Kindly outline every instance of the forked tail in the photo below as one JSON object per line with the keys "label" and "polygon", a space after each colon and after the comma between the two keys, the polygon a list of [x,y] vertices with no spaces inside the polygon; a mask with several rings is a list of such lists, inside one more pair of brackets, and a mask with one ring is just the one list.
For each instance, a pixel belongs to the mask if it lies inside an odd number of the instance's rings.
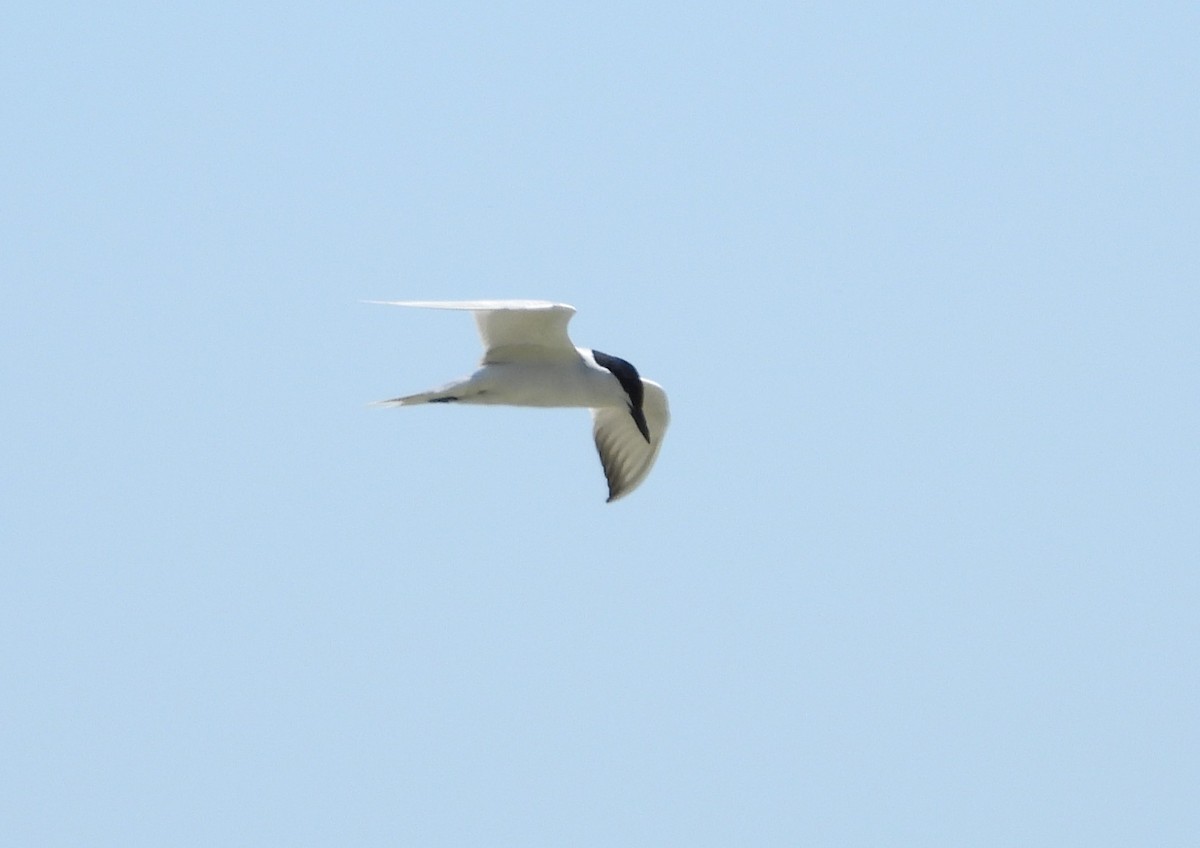
{"label": "forked tail", "polygon": [[463,387],[461,383],[452,383],[435,390],[374,402],[370,406],[387,407],[395,407],[415,405],[427,403],[443,403],[457,401],[463,394]]}

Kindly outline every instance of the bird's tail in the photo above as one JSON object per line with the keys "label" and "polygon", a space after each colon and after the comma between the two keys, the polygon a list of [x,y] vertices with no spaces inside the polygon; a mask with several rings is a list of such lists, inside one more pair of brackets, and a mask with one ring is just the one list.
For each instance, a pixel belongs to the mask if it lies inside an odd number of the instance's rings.
{"label": "bird's tail", "polygon": [[427,403],[445,403],[459,400],[464,394],[464,388],[461,382],[455,382],[436,389],[411,395],[373,402],[370,406],[387,407],[395,407],[415,405]]}
{"label": "bird's tail", "polygon": [[441,398],[437,392],[426,392],[407,396],[372,402],[368,405],[375,407],[399,407],[434,402],[443,402],[456,399],[451,397]]}

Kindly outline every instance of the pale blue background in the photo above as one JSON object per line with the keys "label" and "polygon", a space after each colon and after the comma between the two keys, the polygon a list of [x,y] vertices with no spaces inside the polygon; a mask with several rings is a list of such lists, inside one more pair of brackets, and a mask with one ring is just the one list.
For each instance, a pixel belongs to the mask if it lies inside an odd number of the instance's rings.
{"label": "pale blue background", "polygon": [[[0,841],[13,846],[1191,846],[1200,845],[1200,400],[1200,10],[1195,3],[528,3],[18,4],[0,25],[3,345]],[[574,340],[628,358],[669,390],[675,419],[654,474],[628,499],[609,507],[585,412],[446,408],[375,410],[365,404],[468,373],[478,352],[469,317],[361,305],[361,298],[543,297],[575,304]]]}

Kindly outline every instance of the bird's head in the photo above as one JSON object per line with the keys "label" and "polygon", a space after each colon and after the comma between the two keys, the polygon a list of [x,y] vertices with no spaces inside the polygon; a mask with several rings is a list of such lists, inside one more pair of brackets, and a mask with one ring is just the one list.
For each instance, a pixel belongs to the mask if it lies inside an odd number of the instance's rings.
{"label": "bird's head", "polygon": [[611,372],[623,389],[628,397],[630,413],[639,431],[649,444],[651,439],[643,408],[644,390],[641,378],[636,368],[626,360],[593,349],[592,354],[597,364]]}

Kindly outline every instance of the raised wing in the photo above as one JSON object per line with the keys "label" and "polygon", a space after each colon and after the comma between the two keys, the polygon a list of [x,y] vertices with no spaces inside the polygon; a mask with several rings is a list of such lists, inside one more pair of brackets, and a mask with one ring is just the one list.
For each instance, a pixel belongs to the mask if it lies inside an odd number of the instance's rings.
{"label": "raised wing", "polygon": [[592,410],[594,436],[609,488],[608,502],[615,501],[632,491],[645,479],[655,462],[669,423],[669,411],[666,394],[658,384],[648,380],[643,380],[644,395],[643,408],[650,435],[650,442],[646,441],[627,409],[620,407],[597,408]]}
{"label": "raised wing", "polygon": [[569,305],[537,300],[481,300],[477,301],[370,301],[378,304],[423,308],[472,311],[474,315],[485,352],[483,362],[489,364],[551,358],[569,358],[579,356],[567,333],[567,326],[576,309]]}

